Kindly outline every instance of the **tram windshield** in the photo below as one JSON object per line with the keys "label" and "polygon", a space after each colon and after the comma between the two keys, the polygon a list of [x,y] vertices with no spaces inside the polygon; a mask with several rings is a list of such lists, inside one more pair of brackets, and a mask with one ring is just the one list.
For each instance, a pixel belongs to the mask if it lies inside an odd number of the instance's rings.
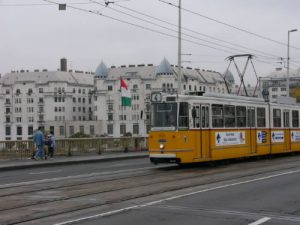
{"label": "tram windshield", "polygon": [[177,103],[171,102],[173,103],[153,103],[151,106],[151,123],[152,127],[167,128],[175,129],[177,126]]}

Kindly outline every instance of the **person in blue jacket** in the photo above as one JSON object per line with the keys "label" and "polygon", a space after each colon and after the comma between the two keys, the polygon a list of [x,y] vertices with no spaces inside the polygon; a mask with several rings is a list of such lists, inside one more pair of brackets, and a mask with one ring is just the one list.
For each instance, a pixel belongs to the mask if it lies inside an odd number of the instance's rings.
{"label": "person in blue jacket", "polygon": [[34,135],[33,140],[36,146],[36,153],[34,157],[35,161],[36,160],[44,159],[44,144],[45,140],[44,135],[42,131],[42,127],[39,127],[37,131]]}

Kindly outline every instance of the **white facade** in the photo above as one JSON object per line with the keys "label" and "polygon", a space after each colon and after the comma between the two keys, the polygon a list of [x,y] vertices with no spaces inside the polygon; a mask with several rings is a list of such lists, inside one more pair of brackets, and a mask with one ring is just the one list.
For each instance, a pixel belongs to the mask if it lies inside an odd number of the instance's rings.
{"label": "white facade", "polygon": [[[79,132],[95,136],[105,136],[118,137],[126,135],[139,136],[146,136],[150,128],[150,99],[151,93],[156,91],[172,93],[176,93],[178,84],[177,75],[178,68],[169,64],[167,60],[163,59],[159,66],[150,65],[133,65],[107,68],[103,62],[97,67],[96,75],[90,73],[58,71],[12,72],[7,74],[0,79],[0,140],[30,139],[38,126],[43,126],[45,131],[54,131],[56,138],[65,138]],[[181,89],[183,93],[205,92],[228,93],[222,74],[215,72],[189,68],[182,68]],[[126,80],[132,94],[132,107],[121,107],[120,84],[120,77]]]}
{"label": "white facade", "polygon": [[[20,72],[13,72],[5,75],[0,81],[1,85],[0,94],[2,96],[1,105],[1,140],[6,140],[27,139],[32,137],[34,131],[40,126],[44,127],[45,131],[61,131],[54,134],[59,138],[69,136],[69,127],[65,126],[72,121],[79,126],[86,123],[85,121],[89,121],[93,120],[93,106],[94,98],[91,94],[94,90],[94,78],[92,74],[57,71],[27,72],[24,71]],[[55,127],[51,124],[57,124]]]}
{"label": "white facade", "polygon": [[[287,96],[287,74],[286,70],[281,70],[283,69],[279,68],[275,71],[271,72],[268,76],[260,78],[260,85],[262,89],[262,93],[264,98],[269,101],[272,102],[277,102],[280,96]],[[296,69],[298,70],[290,70],[289,77],[289,82],[290,90],[296,87],[300,87],[300,69]]]}

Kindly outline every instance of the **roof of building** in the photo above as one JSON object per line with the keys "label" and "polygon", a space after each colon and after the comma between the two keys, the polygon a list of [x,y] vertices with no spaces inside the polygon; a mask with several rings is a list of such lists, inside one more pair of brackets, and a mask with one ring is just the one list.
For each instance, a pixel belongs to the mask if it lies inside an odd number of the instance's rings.
{"label": "roof of building", "polygon": [[[266,77],[273,78],[283,78],[287,76],[287,70],[282,70],[281,68],[279,69],[275,69],[277,70],[273,71],[266,76]],[[289,76],[292,77],[300,77],[300,68],[296,69],[290,69],[289,72]]]}
{"label": "roof of building", "polygon": [[53,71],[42,71],[38,72],[12,72],[7,74],[0,79],[0,83],[1,83],[5,85],[11,85],[15,83],[26,82],[32,82],[42,84],[50,82],[65,82],[84,85],[93,85],[94,76],[90,74],[73,72]]}

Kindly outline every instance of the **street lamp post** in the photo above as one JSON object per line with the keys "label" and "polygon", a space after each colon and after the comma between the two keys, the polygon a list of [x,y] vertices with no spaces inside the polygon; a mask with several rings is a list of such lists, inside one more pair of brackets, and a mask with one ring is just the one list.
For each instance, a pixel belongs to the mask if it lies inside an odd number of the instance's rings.
{"label": "street lamp post", "polygon": [[298,30],[296,29],[291,29],[293,30],[289,30],[288,32],[288,36],[287,51],[287,83],[286,87],[287,91],[287,97],[291,96],[290,95],[289,86],[289,58],[290,60],[289,54],[289,50],[290,34],[291,32],[295,32]]}

